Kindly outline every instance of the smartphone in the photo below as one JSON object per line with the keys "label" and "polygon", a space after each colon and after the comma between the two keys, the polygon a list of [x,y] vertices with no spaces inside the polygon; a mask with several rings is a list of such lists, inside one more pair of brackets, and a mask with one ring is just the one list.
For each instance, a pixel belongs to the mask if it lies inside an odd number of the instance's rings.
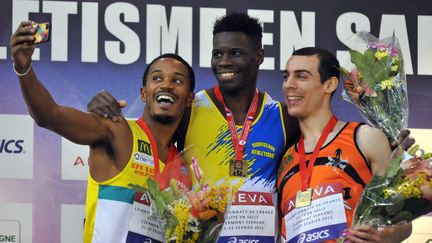
{"label": "smartphone", "polygon": [[50,27],[51,27],[49,22],[41,23],[32,22],[32,25],[36,32],[35,31],[34,38],[34,43],[36,44],[43,43],[49,41],[50,37]]}

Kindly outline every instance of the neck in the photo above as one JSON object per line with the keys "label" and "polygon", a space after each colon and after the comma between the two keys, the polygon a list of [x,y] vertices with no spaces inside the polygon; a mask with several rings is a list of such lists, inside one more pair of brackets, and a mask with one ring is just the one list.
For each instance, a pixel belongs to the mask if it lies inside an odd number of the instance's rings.
{"label": "neck", "polygon": [[144,114],[143,117],[142,117],[149,128],[156,142],[158,150],[160,160],[165,161],[167,157],[168,153],[172,140],[173,135],[178,125],[179,121],[174,122],[176,123],[168,124],[163,124],[152,119],[151,116],[147,115]]}
{"label": "neck", "polygon": [[256,91],[256,90],[255,86],[253,88],[245,90],[240,90],[239,92],[233,93],[224,92],[223,90],[220,90],[222,94],[224,101],[226,105],[231,111],[233,115],[236,125],[243,125],[245,117],[246,117]]}
{"label": "neck", "polygon": [[325,110],[314,115],[303,118],[299,118],[299,121],[301,132],[306,142],[307,141],[314,141],[318,140],[327,124],[333,115],[333,113],[329,110]]}

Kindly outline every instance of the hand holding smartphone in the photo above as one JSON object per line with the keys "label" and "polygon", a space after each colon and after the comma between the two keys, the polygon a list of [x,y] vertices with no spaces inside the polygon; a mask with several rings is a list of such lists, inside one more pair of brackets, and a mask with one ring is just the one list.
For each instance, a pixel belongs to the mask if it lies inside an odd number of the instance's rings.
{"label": "hand holding smartphone", "polygon": [[32,22],[32,26],[35,30],[34,39],[34,43],[36,44],[43,43],[49,41],[50,35],[50,27],[51,27],[49,22],[41,23]]}

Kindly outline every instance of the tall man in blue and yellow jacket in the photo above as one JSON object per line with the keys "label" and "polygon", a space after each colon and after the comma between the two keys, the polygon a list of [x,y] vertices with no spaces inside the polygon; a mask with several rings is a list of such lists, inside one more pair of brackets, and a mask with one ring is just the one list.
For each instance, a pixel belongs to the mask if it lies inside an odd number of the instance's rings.
{"label": "tall man in blue and yellow jacket", "polygon": [[[189,171],[183,160],[177,155],[177,151],[172,142],[172,138],[186,107],[190,106],[194,97],[195,76],[191,66],[176,54],[167,54],[160,56],[147,66],[143,79],[143,86],[140,91],[142,101],[146,103],[142,116],[138,120],[114,122],[95,115],[57,104],[37,77],[32,65],[31,57],[34,51],[34,29],[30,21],[22,22],[9,41],[12,50],[14,71],[17,75],[30,114],[38,125],[46,128],[76,143],[90,146],[89,165],[89,173],[86,204],[86,217],[84,231],[84,243],[119,243],[138,239],[142,242],[152,235],[142,231],[140,225],[135,225],[143,215],[133,213],[137,202],[133,199],[135,194],[131,184],[146,187],[147,178],[155,178],[162,185],[167,185],[167,179],[176,178],[181,186],[190,188],[192,183]],[[159,240],[163,233],[159,231]]]}
{"label": "tall man in blue and yellow jacket", "polygon": [[217,80],[217,86],[197,92],[189,114],[187,111],[178,130],[184,135],[186,148],[185,158],[197,157],[199,165],[203,172],[203,178],[209,183],[218,183],[223,180],[230,179],[234,180],[243,178],[244,182],[229,209],[219,242],[247,240],[256,240],[256,242],[274,242],[278,233],[277,220],[277,199],[275,191],[277,166],[287,144],[294,140],[293,131],[297,121],[288,118],[286,111],[281,103],[272,99],[267,93],[257,89],[259,67],[265,59],[261,41],[262,35],[262,28],[258,20],[245,14],[236,13],[226,15],[216,20],[213,30],[213,44],[211,66],[214,76]]}

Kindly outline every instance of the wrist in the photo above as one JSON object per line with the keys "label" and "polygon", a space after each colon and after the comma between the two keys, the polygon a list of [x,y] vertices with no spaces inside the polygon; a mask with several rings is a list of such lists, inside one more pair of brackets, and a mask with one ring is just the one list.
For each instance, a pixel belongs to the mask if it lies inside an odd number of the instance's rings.
{"label": "wrist", "polygon": [[20,70],[19,72],[17,69],[17,67],[14,61],[13,63],[13,69],[15,73],[18,77],[23,77],[27,75],[31,69],[32,67],[32,62],[30,62],[28,68],[23,71]]}

